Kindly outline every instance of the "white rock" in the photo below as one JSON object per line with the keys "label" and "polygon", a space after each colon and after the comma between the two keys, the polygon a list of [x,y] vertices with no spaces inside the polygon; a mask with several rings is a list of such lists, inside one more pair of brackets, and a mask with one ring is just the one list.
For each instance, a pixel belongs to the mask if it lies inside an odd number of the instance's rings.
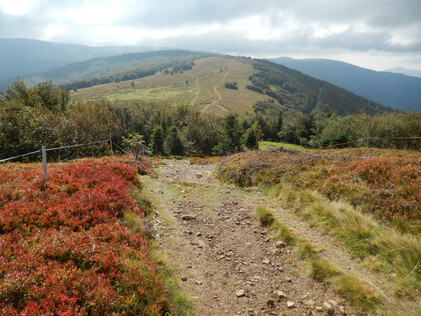
{"label": "white rock", "polygon": [[236,294],[237,297],[241,297],[245,296],[245,290],[240,289],[242,290],[238,290],[237,289]]}
{"label": "white rock", "polygon": [[277,241],[276,244],[277,249],[278,248],[282,248],[285,247],[285,243],[282,241]]}

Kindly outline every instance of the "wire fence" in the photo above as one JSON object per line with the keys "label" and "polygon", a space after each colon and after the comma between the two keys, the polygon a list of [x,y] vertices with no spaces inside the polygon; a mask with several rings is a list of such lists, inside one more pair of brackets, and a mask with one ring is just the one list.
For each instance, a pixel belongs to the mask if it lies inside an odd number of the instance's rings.
{"label": "wire fence", "polygon": [[34,154],[39,153],[41,153],[41,150],[36,150],[38,151],[35,151],[28,153],[16,156],[3,159],[0,160],[0,163],[16,159],[20,158]]}
{"label": "wire fence", "polygon": [[127,153],[126,150],[125,150],[116,144],[115,143],[111,143],[113,147],[114,146],[117,147],[119,150],[126,154]]}
{"label": "wire fence", "polygon": [[[45,181],[48,181],[47,159],[47,152],[49,151],[53,151],[65,149],[78,147],[91,145],[103,143],[109,143],[112,150],[113,143],[111,137],[110,139],[92,142],[87,143],[70,145],[51,148],[47,148],[43,145],[40,150],[35,151],[15,156],[3,159],[0,160],[0,164],[1,163],[13,160],[27,156],[41,153],[42,157],[44,176]],[[125,151],[115,144],[114,145],[119,148],[125,152]]]}
{"label": "wire fence", "polygon": [[[111,139],[107,139],[107,140],[98,141],[80,144],[76,144],[67,146],[56,147],[52,148],[46,148],[46,151],[53,151],[70,148],[78,147],[96,144],[103,143],[110,143],[110,147],[112,143]],[[3,159],[0,160],[0,163],[5,162],[12,160],[35,154],[42,153],[42,149],[35,151],[15,156]]]}

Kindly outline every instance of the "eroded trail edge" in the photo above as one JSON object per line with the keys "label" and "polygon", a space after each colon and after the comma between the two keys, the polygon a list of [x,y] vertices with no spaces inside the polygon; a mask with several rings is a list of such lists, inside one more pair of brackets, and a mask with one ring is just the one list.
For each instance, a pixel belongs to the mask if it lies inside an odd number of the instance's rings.
{"label": "eroded trail edge", "polygon": [[155,179],[144,177],[145,191],[158,206],[158,213],[150,223],[160,248],[166,255],[180,281],[180,285],[190,296],[194,302],[196,315],[278,315],[282,313],[293,315],[310,314],[326,310],[326,302],[339,312],[352,312],[351,307],[324,284],[309,278],[291,248],[269,238],[265,229],[260,226],[254,215],[256,207],[267,204],[266,198],[254,189],[240,189],[219,184],[211,175],[215,166],[190,165],[187,160],[166,160],[165,164],[156,168],[159,176]]}

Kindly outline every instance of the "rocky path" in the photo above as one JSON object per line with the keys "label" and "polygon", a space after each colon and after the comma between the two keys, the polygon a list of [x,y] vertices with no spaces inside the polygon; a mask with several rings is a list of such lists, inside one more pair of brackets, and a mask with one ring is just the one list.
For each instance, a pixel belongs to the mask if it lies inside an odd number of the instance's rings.
{"label": "rocky path", "polygon": [[331,307],[338,316],[352,310],[343,300],[333,293],[323,284],[315,281],[308,277],[299,259],[294,255],[293,250],[281,242],[275,242],[268,237],[265,229],[260,226],[254,215],[257,206],[266,204],[266,199],[254,189],[240,189],[219,184],[211,175],[214,167],[191,165],[185,160],[167,160],[165,165],[158,168],[158,179],[144,178],[145,190],[158,206],[158,215],[152,222],[160,248],[166,251],[179,278],[182,287],[194,301],[196,315],[308,315],[321,314]]}

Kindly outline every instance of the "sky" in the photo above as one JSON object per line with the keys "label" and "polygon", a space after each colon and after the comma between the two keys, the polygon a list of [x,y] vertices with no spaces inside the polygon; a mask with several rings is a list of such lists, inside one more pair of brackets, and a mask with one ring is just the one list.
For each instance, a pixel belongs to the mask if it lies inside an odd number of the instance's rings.
{"label": "sky", "polygon": [[397,67],[421,70],[421,0],[196,0],[11,0],[0,0],[0,38],[29,38],[64,43],[71,43],[95,46],[124,45],[141,45],[178,48],[217,52],[236,55],[266,58],[285,56],[296,58],[326,58],[340,60],[371,69],[382,70]]}

